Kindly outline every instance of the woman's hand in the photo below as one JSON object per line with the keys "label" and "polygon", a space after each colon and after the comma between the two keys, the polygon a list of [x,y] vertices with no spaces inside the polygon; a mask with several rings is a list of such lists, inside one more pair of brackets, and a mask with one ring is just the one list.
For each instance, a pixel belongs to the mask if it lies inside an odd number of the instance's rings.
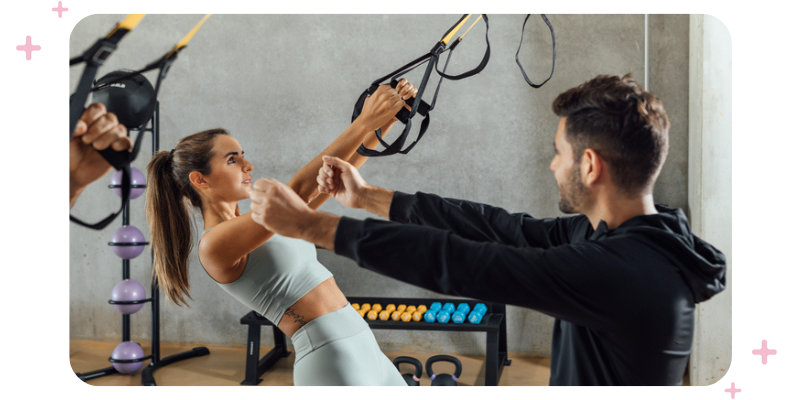
{"label": "woman's hand", "polygon": [[381,85],[374,93],[366,98],[361,113],[356,119],[361,121],[369,131],[373,131],[393,121],[395,116],[405,103],[397,90],[388,85]]}

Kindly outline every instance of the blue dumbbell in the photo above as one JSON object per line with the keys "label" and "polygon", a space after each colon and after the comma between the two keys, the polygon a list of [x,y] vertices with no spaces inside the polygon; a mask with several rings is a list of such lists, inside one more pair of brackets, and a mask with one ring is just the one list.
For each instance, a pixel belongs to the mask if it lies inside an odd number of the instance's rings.
{"label": "blue dumbbell", "polygon": [[452,322],[456,324],[462,324],[466,318],[466,314],[460,311],[455,311],[452,316]]}
{"label": "blue dumbbell", "polygon": [[453,303],[449,303],[449,302],[444,304],[441,311],[444,311],[450,314],[454,312],[455,310],[455,306]]}
{"label": "blue dumbbell", "polygon": [[437,312],[432,310],[428,310],[424,315],[424,320],[427,322],[431,323],[436,322],[437,318]]}
{"label": "blue dumbbell", "polygon": [[469,314],[470,310],[470,308],[468,304],[466,303],[461,303],[457,306],[456,311],[459,311],[465,314],[465,315]]}
{"label": "blue dumbbell", "polygon": [[483,318],[484,314],[479,312],[476,309],[469,314],[468,319],[471,324],[479,324]]}
{"label": "blue dumbbell", "polygon": [[437,315],[437,321],[440,323],[447,323],[450,319],[450,313],[449,313],[445,311],[440,311]]}
{"label": "blue dumbbell", "polygon": [[487,306],[483,303],[477,303],[473,309],[474,311],[478,311],[484,314],[487,312]]}
{"label": "blue dumbbell", "polygon": [[442,304],[439,302],[433,302],[428,309],[436,312],[440,311],[442,307]]}

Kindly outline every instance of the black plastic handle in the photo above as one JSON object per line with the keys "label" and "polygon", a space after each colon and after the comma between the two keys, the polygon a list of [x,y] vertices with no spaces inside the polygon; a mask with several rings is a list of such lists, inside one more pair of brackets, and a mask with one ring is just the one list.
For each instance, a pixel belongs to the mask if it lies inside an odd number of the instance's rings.
{"label": "black plastic handle", "polygon": [[421,362],[415,358],[406,356],[399,356],[393,360],[393,363],[399,371],[399,365],[403,363],[411,364],[415,367],[415,371],[414,376],[418,378],[422,376],[423,372],[423,368]]}
{"label": "black plastic handle", "polygon": [[459,378],[462,372],[462,365],[460,361],[455,357],[447,355],[435,355],[428,359],[425,366],[427,374],[431,379],[434,375],[432,368],[433,363],[438,362],[449,362],[455,365],[456,369],[454,375],[453,375],[455,379]]}

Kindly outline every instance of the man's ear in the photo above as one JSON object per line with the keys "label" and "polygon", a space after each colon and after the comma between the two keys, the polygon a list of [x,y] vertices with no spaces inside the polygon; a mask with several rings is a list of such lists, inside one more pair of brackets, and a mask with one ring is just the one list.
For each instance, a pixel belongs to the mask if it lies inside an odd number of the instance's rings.
{"label": "man's ear", "polygon": [[590,148],[586,148],[581,158],[581,174],[585,186],[590,186],[597,183],[603,176],[606,173],[603,161],[599,154],[594,150]]}
{"label": "man's ear", "polygon": [[202,173],[196,171],[192,171],[189,175],[189,179],[195,189],[208,189],[209,185]]}

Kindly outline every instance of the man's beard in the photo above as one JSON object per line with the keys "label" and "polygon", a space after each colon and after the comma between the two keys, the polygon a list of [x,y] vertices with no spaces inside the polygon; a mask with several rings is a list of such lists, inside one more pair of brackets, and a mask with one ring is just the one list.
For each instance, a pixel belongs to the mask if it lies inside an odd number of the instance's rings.
{"label": "man's beard", "polygon": [[588,193],[588,190],[585,185],[581,182],[579,164],[576,163],[572,169],[569,181],[559,187],[560,196],[559,203],[559,209],[561,212],[569,214],[574,213],[578,213],[586,198]]}

